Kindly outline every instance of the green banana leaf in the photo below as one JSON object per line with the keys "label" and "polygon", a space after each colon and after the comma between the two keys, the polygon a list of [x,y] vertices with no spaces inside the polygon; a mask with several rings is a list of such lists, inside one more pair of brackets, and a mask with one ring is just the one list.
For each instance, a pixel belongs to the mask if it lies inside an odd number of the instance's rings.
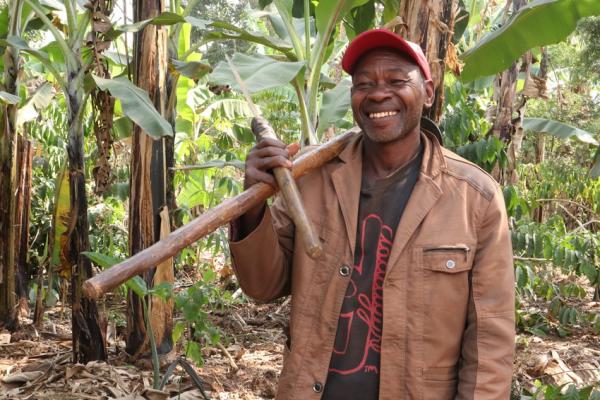
{"label": "green banana leaf", "polygon": [[97,86],[102,90],[107,90],[116,98],[121,101],[123,112],[132,120],[141,127],[143,131],[155,138],[159,138],[163,136],[173,136],[173,130],[171,126],[158,112],[150,100],[147,93],[133,84],[125,78],[106,79],[93,75],[92,76]]}
{"label": "green banana leaf", "polygon": [[317,32],[318,31],[322,37],[329,37],[338,22],[340,22],[352,8],[361,6],[368,2],[368,0],[320,0],[315,10]]}
{"label": "green banana leaf", "polygon": [[6,6],[0,10],[0,38],[4,39],[8,35],[9,19],[9,8],[10,7]]}
{"label": "green banana leaf", "polygon": [[26,101],[19,110],[17,117],[17,124],[22,125],[23,123],[31,121],[37,118],[42,111],[49,106],[54,97],[52,87],[49,83],[45,83],[36,90]]}
{"label": "green banana leaf", "polygon": [[137,32],[142,30],[146,26],[150,24],[160,26],[166,26],[181,23],[187,23],[199,29],[205,29],[209,23],[209,21],[190,16],[184,16],[171,12],[162,12],[159,16],[134,23],[114,26],[107,34],[108,38],[114,39],[123,33],[128,32]]}
{"label": "green banana leaf", "polygon": [[[253,93],[263,90],[284,85],[292,81],[300,72],[305,66],[305,62],[287,62],[277,61],[269,57],[261,55],[248,55],[237,53],[233,57],[232,61],[239,74],[250,92]],[[231,70],[226,62],[220,61],[212,73],[208,76],[208,80],[213,83],[223,85],[229,85],[236,90],[241,90]]]}
{"label": "green banana leaf", "polygon": [[540,118],[524,118],[523,123],[523,127],[525,130],[553,135],[562,139],[567,139],[574,137],[582,142],[598,146],[599,142],[594,137],[591,133],[583,130],[557,121]]}
{"label": "green banana leaf", "polygon": [[232,120],[242,118],[249,118],[253,117],[252,111],[245,100],[233,99],[218,99],[207,106],[200,114],[203,118],[211,118],[214,112],[217,112],[220,117],[225,119]]}
{"label": "green banana leaf", "polygon": [[222,160],[212,160],[201,164],[195,165],[188,165],[182,166],[177,168],[177,170],[184,171],[189,171],[205,169],[214,168],[218,168],[233,167],[243,171],[245,168],[245,163],[239,160],[226,161]]}
{"label": "green banana leaf", "polygon": [[93,262],[104,269],[109,268],[123,261],[123,259],[103,254],[96,252],[82,252],[81,254],[85,256]]}
{"label": "green banana leaf", "polygon": [[508,68],[512,63],[528,50],[535,47],[557,43],[565,39],[575,28],[577,23],[581,18],[594,15],[600,15],[600,0],[535,0],[522,8],[501,28],[488,34],[473,47],[460,56],[465,64],[461,77],[462,81],[469,82],[481,76],[493,75]]}
{"label": "green banana leaf", "polygon": [[208,73],[212,71],[212,67],[208,64],[198,61],[180,61],[172,58],[171,63],[175,71],[182,75],[192,79],[199,79]]}
{"label": "green banana leaf", "polygon": [[11,105],[18,104],[20,101],[20,97],[16,95],[8,93],[9,92],[4,91],[0,91],[0,103],[9,104],[13,104]]}
{"label": "green banana leaf", "polygon": [[[226,22],[217,21],[210,24],[210,27],[220,29],[217,31],[209,31],[204,34],[203,39],[207,41],[225,40],[232,39],[242,40],[262,45],[280,52],[286,55],[290,60],[295,61],[297,60],[296,56],[293,52],[293,47],[289,42],[275,37],[268,36],[260,32],[250,32],[235,26]],[[231,31],[235,33],[228,33],[221,30]]]}
{"label": "green banana leaf", "polygon": [[320,134],[332,125],[345,117],[350,107],[350,89],[352,85],[351,81],[348,79],[344,79],[334,88],[323,93],[323,102],[321,108],[319,117],[318,134]]}

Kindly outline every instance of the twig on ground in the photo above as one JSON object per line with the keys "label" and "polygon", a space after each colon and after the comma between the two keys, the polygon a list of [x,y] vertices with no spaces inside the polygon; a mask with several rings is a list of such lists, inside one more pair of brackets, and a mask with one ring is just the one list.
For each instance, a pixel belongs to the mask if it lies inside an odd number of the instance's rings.
{"label": "twig on ground", "polygon": [[224,347],[222,343],[218,342],[217,341],[217,346],[226,357],[228,360],[231,367],[234,372],[237,372],[239,369],[233,358],[226,348]]}
{"label": "twig on ground", "polygon": [[291,300],[291,297],[288,297],[277,309],[275,312],[275,314],[280,314],[283,308],[287,306]]}

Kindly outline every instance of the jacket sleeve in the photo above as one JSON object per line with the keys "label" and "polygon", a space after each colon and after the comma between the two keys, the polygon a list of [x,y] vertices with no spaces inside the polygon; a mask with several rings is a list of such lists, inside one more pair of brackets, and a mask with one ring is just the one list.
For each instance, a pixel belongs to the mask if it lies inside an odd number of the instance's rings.
{"label": "jacket sleeve", "polygon": [[478,241],[471,274],[471,286],[466,327],[462,342],[461,361],[459,367],[458,400],[482,399],[491,400],[505,400],[510,398],[515,335],[514,318],[514,276],[511,239],[503,198],[501,191],[497,188],[496,192],[490,201],[480,220],[478,228]]}
{"label": "jacket sleeve", "polygon": [[229,244],[232,257],[233,268],[241,288],[248,296],[261,301],[269,301],[290,294],[290,282],[291,260],[294,242],[294,224],[288,216],[283,205],[283,202],[278,195],[272,206],[266,208],[262,219],[258,226],[243,239],[238,240],[237,233],[237,221],[232,222],[230,226],[230,239]]}

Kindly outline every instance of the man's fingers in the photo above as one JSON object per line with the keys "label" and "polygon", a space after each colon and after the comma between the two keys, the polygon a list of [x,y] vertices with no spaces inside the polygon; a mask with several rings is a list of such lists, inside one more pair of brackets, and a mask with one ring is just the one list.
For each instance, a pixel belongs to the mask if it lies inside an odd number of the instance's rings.
{"label": "man's fingers", "polygon": [[283,149],[285,149],[286,145],[281,141],[277,139],[273,138],[263,138],[256,144],[255,148],[259,149],[267,147],[275,147]]}
{"label": "man's fingers", "polygon": [[275,179],[273,175],[267,172],[252,167],[246,170],[246,176],[244,184],[245,188],[247,188],[258,182],[262,182],[270,185],[276,188],[276,183]]}
{"label": "man's fingers", "polygon": [[259,159],[273,157],[278,157],[276,156],[282,157],[286,159],[289,158],[289,152],[284,148],[279,148],[270,146],[265,148],[255,149],[252,151],[252,158],[257,158]]}
{"label": "man's fingers", "polygon": [[263,171],[270,170],[279,167],[287,168],[291,168],[292,163],[286,156],[276,155],[278,156],[267,157],[261,158],[257,160],[256,164],[256,168],[257,168]]}
{"label": "man's fingers", "polygon": [[300,145],[297,143],[292,143],[288,145],[287,144],[286,149],[290,157],[292,157],[297,154],[297,153],[300,149]]}

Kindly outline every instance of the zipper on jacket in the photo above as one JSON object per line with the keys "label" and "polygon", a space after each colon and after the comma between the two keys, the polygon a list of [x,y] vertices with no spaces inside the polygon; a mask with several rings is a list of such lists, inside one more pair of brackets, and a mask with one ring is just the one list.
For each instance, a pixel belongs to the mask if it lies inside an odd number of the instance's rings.
{"label": "zipper on jacket", "polygon": [[471,250],[469,246],[465,245],[458,245],[454,246],[448,245],[450,246],[441,246],[424,248],[424,252],[441,252],[456,251],[460,251],[464,252],[464,261],[466,262],[468,259],[468,254]]}

